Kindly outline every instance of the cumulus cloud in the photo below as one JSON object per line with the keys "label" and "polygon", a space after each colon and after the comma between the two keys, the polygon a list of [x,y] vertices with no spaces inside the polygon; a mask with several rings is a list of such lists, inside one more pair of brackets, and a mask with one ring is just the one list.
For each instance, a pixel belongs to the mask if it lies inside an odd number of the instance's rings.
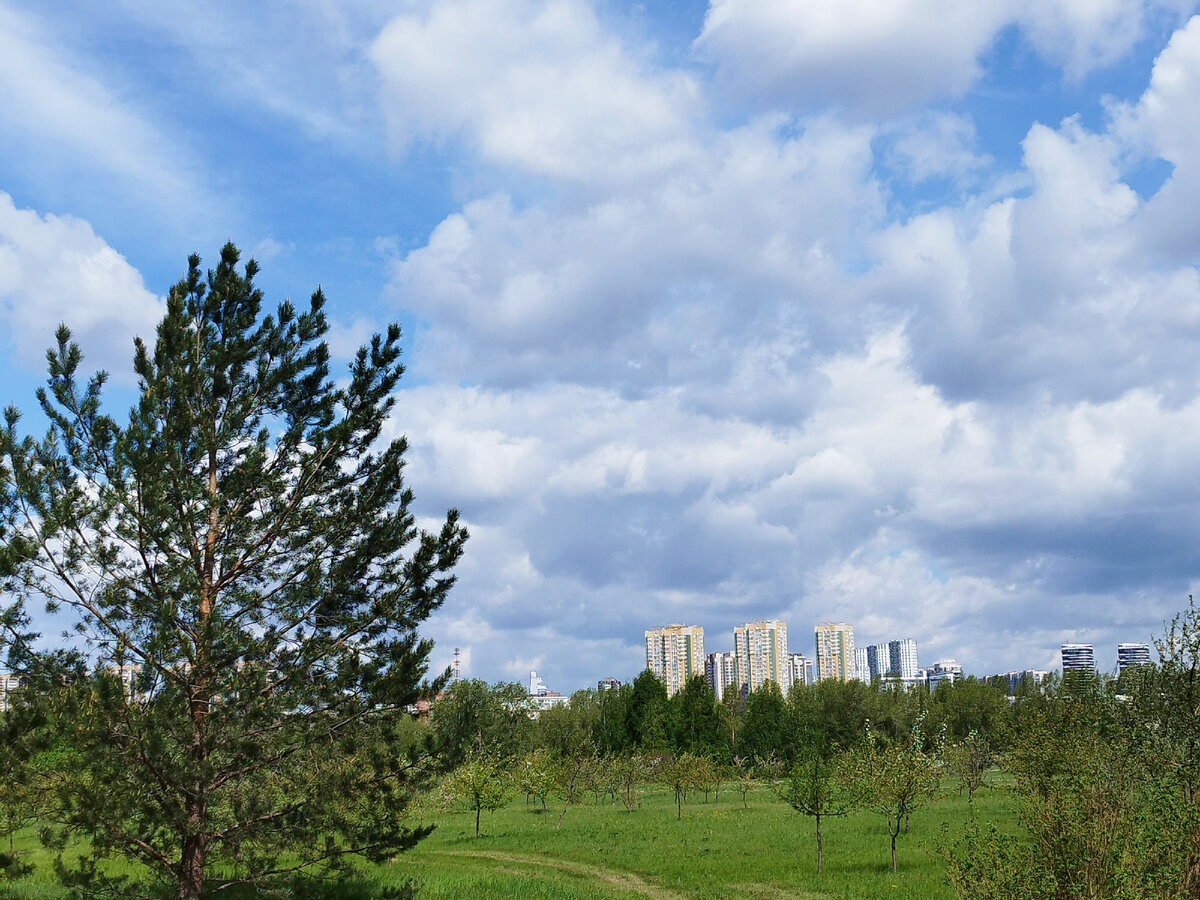
{"label": "cumulus cloud", "polygon": [[980,75],[979,57],[1005,21],[1004,5],[992,0],[963,4],[925,0],[879,3],[868,0],[790,0],[766,4],[753,0],[711,0],[696,51],[718,64],[720,74],[734,92],[790,107],[832,102],[873,114],[907,107],[932,98],[962,95]]}
{"label": "cumulus cloud", "polygon": [[134,335],[150,339],[165,309],[162,301],[145,288],[141,274],[95,233],[87,222],[68,216],[40,215],[32,210],[18,209],[10,196],[0,191],[0,314],[11,347],[24,366],[41,370],[45,350],[54,344],[54,333],[60,323],[66,322],[84,351],[88,367],[108,369],[119,379],[130,374]]}
{"label": "cumulus cloud", "polygon": [[1149,86],[1136,104],[1115,108],[1115,134],[1132,145],[1133,152],[1140,152],[1166,161],[1173,167],[1170,177],[1147,205],[1140,251],[1159,259],[1195,264],[1198,258],[1196,249],[1200,244],[1200,223],[1194,213],[1200,201],[1200,129],[1192,112],[1196,91],[1200,89],[1200,16],[1196,16],[1174,34],[1155,62]]}
{"label": "cumulus cloud", "polygon": [[779,108],[805,109],[830,102],[870,116],[886,116],[933,100],[962,97],[983,75],[982,59],[1004,29],[1014,27],[1045,58],[1063,69],[1066,78],[1077,80],[1126,56],[1144,35],[1147,20],[1180,13],[1195,6],[1191,0],[1030,0],[1016,3],[981,0],[966,5],[928,0],[877,3],[870,0],[792,0],[767,4],[753,0],[711,0],[702,32],[694,44],[701,57],[716,64],[719,78],[735,96]]}
{"label": "cumulus cloud", "polygon": [[[930,658],[958,655],[973,671],[1050,665],[1056,641],[1145,639],[1183,594],[1198,561],[1184,510],[1192,503],[1192,416],[1199,376],[1200,277],[1186,259],[1147,250],[1170,197],[1186,197],[1192,138],[1186,112],[1195,22],[1179,32],[1158,60],[1145,97],[1095,130],[1076,117],[1028,126],[1017,171],[1004,171],[981,147],[967,110],[891,110],[870,124],[856,92],[876,78],[900,105],[969,89],[995,30],[1017,21],[1069,73],[1107,64],[1128,49],[1132,24],[1109,11],[1004,9],[982,24],[945,17],[944,27],[967,29],[939,59],[951,75],[939,86],[889,71],[889,55],[873,46],[890,33],[907,52],[920,47],[932,8],[915,2],[905,23],[868,11],[860,34],[840,20],[822,19],[841,67],[868,60],[878,67],[835,79],[857,116],[764,114],[739,127],[674,130],[687,147],[646,184],[607,176],[584,185],[569,169],[479,150],[492,161],[536,172],[566,189],[548,196],[495,193],[470,199],[436,226],[426,244],[394,259],[389,297],[424,320],[417,366],[437,382],[409,393],[403,422],[414,438],[413,474],[434,506],[460,504],[480,536],[460,583],[460,599],[493,628],[497,648],[473,647],[497,673],[554,645],[575,647],[570,663],[544,657],[547,672],[629,673],[640,666],[639,636],[646,627],[680,619],[705,624],[714,650],[741,620],[784,614],[806,650],[811,624],[833,617],[855,620],[869,639],[916,636]],[[775,77],[775,40],[793,36],[774,16],[819,17],[821,4],[750,6],[714,3],[698,47],[713,58],[733,52],[736,29],[757,21],[762,77]],[[1176,160],[1176,175],[1148,201],[1125,182],[1137,152]],[[957,193],[900,217],[889,206],[891,188],[949,181]],[[405,120],[420,133],[481,137],[482,112]],[[427,34],[442,7],[402,25]],[[1056,44],[1053,21],[1087,19]],[[1182,228],[1195,226],[1181,199],[1172,213]],[[660,76],[640,72],[652,94]]]}
{"label": "cumulus cloud", "polygon": [[659,172],[688,153],[687,134],[699,102],[697,85],[681,72],[657,72],[647,59],[602,29],[590,5],[578,0],[484,2],[480,0],[436,0],[421,12],[397,16],[385,26],[369,52],[381,79],[385,113],[394,142],[400,148],[415,140],[463,139],[486,159],[535,174],[586,182],[635,179]]}
{"label": "cumulus cloud", "polygon": [[609,191],[579,204],[518,206],[504,195],[475,200],[437,225],[427,244],[396,262],[390,293],[395,302],[424,316],[434,325],[427,362],[445,376],[485,378],[504,384],[560,379],[621,386],[635,391],[664,380],[697,387],[696,402],[713,408],[731,403],[712,388],[727,381],[740,389],[758,388],[762,411],[779,410],[783,398],[772,396],[776,382],[793,383],[800,395],[808,393],[806,348],[814,342],[836,341],[853,303],[852,296],[834,288],[843,280],[836,261],[855,240],[855,233],[883,215],[881,197],[870,173],[872,131],[821,120],[768,119],[728,133],[710,145],[698,146],[696,163],[680,167],[650,191]]}

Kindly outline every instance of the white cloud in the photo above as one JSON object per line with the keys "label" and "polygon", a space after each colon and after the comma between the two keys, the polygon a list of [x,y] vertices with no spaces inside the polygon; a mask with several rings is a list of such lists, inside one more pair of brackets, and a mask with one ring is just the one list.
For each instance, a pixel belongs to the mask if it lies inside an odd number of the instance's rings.
{"label": "white cloud", "polygon": [[165,310],[163,302],[145,288],[141,274],[92,230],[88,223],[69,216],[39,215],[36,211],[18,209],[8,195],[0,191],[0,316],[7,341],[25,367],[41,369],[45,350],[54,344],[54,332],[61,322],[67,323],[84,351],[88,369],[107,368],[118,380],[131,378],[134,335],[153,340],[154,328]]}
{"label": "white cloud", "polygon": [[909,117],[894,123],[888,131],[889,142],[884,151],[884,159],[892,171],[900,178],[915,184],[938,178],[946,178],[956,182],[965,182],[991,165],[992,159],[978,151],[974,124],[967,115],[947,113],[927,113]]}
{"label": "white cloud", "polygon": [[853,249],[856,233],[883,215],[880,194],[870,174],[872,131],[824,120],[767,119],[726,134],[651,190],[609,192],[581,203],[517,208],[506,195],[477,200],[440,222],[427,243],[395,264],[391,295],[396,304],[422,315],[432,326],[419,362],[436,367],[443,378],[470,376],[504,384],[556,379],[637,387],[669,380],[697,387],[696,402],[709,407],[730,406],[734,399],[713,391],[728,372],[743,404],[747,389],[759,396],[764,415],[787,404],[776,392],[779,383],[809,393],[806,343],[834,339],[853,310],[851,296],[831,303],[844,279],[835,260]]}
{"label": "white cloud", "polygon": [[187,148],[175,142],[103,82],[60,53],[34,21],[0,5],[0,89],[6,100],[0,107],[0,126],[14,144],[39,148],[22,160],[25,167],[38,170],[46,158],[68,157],[77,171],[120,181],[124,201],[134,198],[164,219],[168,210],[177,218],[183,209],[191,218],[211,204],[208,190],[201,186]]}
{"label": "white cloud", "polygon": [[980,75],[979,57],[1006,19],[1004,4],[988,0],[965,4],[920,0],[880,3],[867,0],[787,0],[768,4],[751,0],[712,0],[696,47],[703,56],[718,63],[719,73],[737,93],[759,97],[791,108],[831,102],[874,113],[886,113],[933,98],[961,96]]}
{"label": "white cloud", "polygon": [[896,0],[884,4],[870,0],[783,0],[769,4],[753,0],[711,0],[696,50],[706,59],[717,64],[719,77],[735,95],[784,109],[808,109],[831,102],[873,116],[886,117],[932,100],[961,97],[982,77],[981,59],[1005,27],[1015,27],[1047,59],[1062,67],[1067,78],[1078,80],[1125,57],[1143,36],[1147,19],[1195,8],[1193,0],[1027,0],[1005,3],[992,0],[958,3],[935,0]]}
{"label": "white cloud", "polygon": [[1196,93],[1200,90],[1200,16],[1196,16],[1175,33],[1155,62],[1149,85],[1137,104],[1114,109],[1114,133],[1135,149],[1171,163],[1174,168],[1169,178],[1147,205],[1145,230],[1141,250],[1150,256],[1177,262],[1197,262],[1196,248],[1200,242],[1200,221],[1194,211],[1200,203],[1200,129],[1194,111]]}
{"label": "white cloud", "polygon": [[369,52],[380,74],[385,112],[395,144],[401,148],[415,140],[462,138],[488,160],[532,173],[585,182],[639,179],[680,161],[689,151],[687,135],[698,104],[697,85],[681,72],[657,72],[645,58],[602,29],[589,5],[579,0],[485,2],[481,0],[436,0],[422,13],[399,15],[385,26]]}

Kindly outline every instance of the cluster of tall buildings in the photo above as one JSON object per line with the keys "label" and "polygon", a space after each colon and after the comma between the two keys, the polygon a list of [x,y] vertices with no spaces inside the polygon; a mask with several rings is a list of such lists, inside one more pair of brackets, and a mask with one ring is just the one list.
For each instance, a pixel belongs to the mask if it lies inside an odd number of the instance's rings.
{"label": "cluster of tall buildings", "polygon": [[853,626],[845,623],[825,623],[814,627],[814,657],[789,651],[787,624],[778,620],[759,620],[733,629],[733,651],[706,653],[703,627],[695,625],[670,625],[646,631],[646,665],[667,687],[668,695],[675,695],[692,676],[703,674],[720,700],[730,688],[746,694],[760,688],[768,681],[773,681],[786,693],[794,684],[808,684],[824,679],[872,681],[877,678],[890,679],[908,685],[962,677],[962,667],[949,659],[926,671],[918,667],[916,640],[906,638],[856,649]]}
{"label": "cluster of tall buildings", "polygon": [[[1061,648],[1061,661],[1064,675],[1070,672],[1088,672],[1094,674],[1097,670],[1094,645],[1082,643],[1062,643]],[[1152,664],[1149,644],[1145,643],[1128,642],[1117,644],[1117,657],[1118,671],[1123,672],[1130,667]]]}

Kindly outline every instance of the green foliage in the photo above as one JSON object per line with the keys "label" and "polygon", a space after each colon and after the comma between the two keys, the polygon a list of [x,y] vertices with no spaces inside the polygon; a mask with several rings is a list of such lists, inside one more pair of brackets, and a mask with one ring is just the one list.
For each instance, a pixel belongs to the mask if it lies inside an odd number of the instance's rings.
{"label": "green foliage", "polygon": [[670,701],[672,712],[671,719],[674,726],[674,747],[681,751],[699,755],[712,756],[727,754],[728,746],[722,741],[715,694],[703,675],[694,675]]}
{"label": "green foliage", "polygon": [[851,807],[851,799],[844,786],[844,779],[838,777],[839,759],[832,758],[819,747],[811,745],[804,748],[792,765],[785,780],[775,786],[776,795],[798,813],[814,818],[817,853],[817,873],[823,872],[823,848],[822,819],[847,815]]}
{"label": "green foliage", "polygon": [[480,837],[480,820],[482,811],[492,811],[504,808],[511,796],[513,784],[509,775],[498,760],[491,756],[482,754],[469,757],[451,774],[444,784],[446,795],[451,801],[465,804],[475,815],[475,837]]}
{"label": "green foliage", "polygon": [[912,812],[931,801],[937,796],[940,785],[940,770],[935,754],[926,750],[918,722],[905,740],[889,745],[871,738],[847,756],[845,765],[841,770],[843,782],[855,802],[884,815],[887,820],[891,844],[892,872],[897,871],[897,840],[902,827],[906,829]]}
{"label": "green foliage", "polygon": [[1172,622],[1159,646],[1161,665],[1129,674],[1119,682],[1124,694],[1116,695],[1117,685],[1102,677],[1066,679],[1051,694],[1030,697],[1018,703],[1013,742],[1006,759],[1019,797],[1020,833],[1007,837],[991,829],[977,828],[941,850],[959,897],[1095,898],[1099,900],[1163,900],[1200,895],[1200,763],[1196,754],[1200,747],[1200,615],[1191,601],[1187,609]]}
{"label": "green foliage", "polygon": [[520,754],[528,746],[533,728],[529,715],[530,705],[526,692],[520,684],[500,682],[490,686],[482,680],[472,679],[454,682],[432,706],[431,718],[441,763],[448,769],[455,768],[472,755],[487,754],[505,758]]}
{"label": "green foliage", "polygon": [[543,813],[546,809],[546,801],[553,788],[554,767],[556,762],[552,752],[540,747],[527,753],[515,762],[515,784],[518,790],[540,801]]}
{"label": "green foliage", "polygon": [[965,739],[946,748],[944,759],[947,771],[959,781],[960,790],[966,790],[969,802],[973,801],[976,790],[985,785],[987,773],[994,763],[995,759],[991,746],[978,732],[971,732]]}
{"label": "green foliage", "polygon": [[933,737],[937,729],[944,728],[950,740],[963,740],[974,732],[994,745],[1004,746],[1006,738],[1009,708],[1005,693],[1000,689],[970,677],[965,679],[940,684],[931,696],[929,712],[925,720],[929,737]]}
{"label": "green foliage", "polygon": [[670,747],[672,732],[666,686],[648,669],[637,676],[633,683],[625,709],[626,715],[626,732],[630,748],[658,751],[664,751]]}
{"label": "green foliage", "polygon": [[736,747],[737,755],[749,758],[760,758],[775,757],[787,760],[795,749],[790,739],[787,709],[778,685],[773,681],[766,681],[759,689],[752,692],[747,697]]}
{"label": "green foliage", "polygon": [[[62,657],[36,652],[21,602],[31,598],[67,609],[99,675],[45,691],[44,730],[72,747],[55,792],[58,843],[87,837],[86,852],[61,859],[62,874],[78,891],[105,890],[104,858],[119,854],[136,860],[183,898],[321,863],[341,865],[354,852],[376,859],[411,845],[427,831],[407,825],[401,815],[426,764],[421,750],[402,739],[402,710],[434,686],[422,687],[431,646],[415,630],[445,600],[466,536],[453,510],[433,534],[417,530],[402,472],[406,443],[400,438],[377,448],[402,373],[397,325],[359,350],[339,387],[330,373],[323,296],[318,290],[302,313],[286,301],[264,316],[253,260],[238,272],[239,251],[230,243],[207,276],[193,255],[186,276],[171,291],[153,346],[136,340],[134,362],[139,394],[124,425],[102,410],[103,372],[80,382],[81,354],[64,325],[49,356],[49,383],[37,398],[52,427],[41,442],[18,434],[19,413],[10,407],[0,439],[1,574],[18,601],[0,613],[10,664],[34,677],[57,670],[58,686],[71,681]],[[105,672],[123,665],[136,666],[130,690]]]}

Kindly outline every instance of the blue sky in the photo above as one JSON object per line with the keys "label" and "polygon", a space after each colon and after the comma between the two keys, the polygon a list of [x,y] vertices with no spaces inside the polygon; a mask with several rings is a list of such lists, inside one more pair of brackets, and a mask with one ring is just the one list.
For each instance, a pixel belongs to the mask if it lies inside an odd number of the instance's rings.
{"label": "blue sky", "polygon": [[124,403],[132,334],[149,332],[191,251],[211,260],[227,238],[259,258],[269,300],[328,293],[338,357],[393,319],[405,325],[409,376],[391,428],[411,440],[410,478],[429,521],[455,504],[474,532],[455,595],[429,624],[440,665],[460,646],[468,674],[524,680],[532,667],[564,692],[641,669],[643,630],[674,621],[705,625],[709,650],[729,649],[732,627],[754,618],[784,617],[794,651],[811,652],[813,624],[849,620],[863,642],[915,637],[923,665],[950,655],[975,674],[1054,665],[1060,641],[1095,641],[1101,666],[1115,665],[1115,643],[1155,636],[1197,586],[1200,484],[1200,21],[1190,0],[891,0],[724,0],[650,3],[520,0],[262,4],[0,0],[0,327],[4,400],[28,408],[57,322],[71,323],[91,361],[114,372],[113,401]]}

